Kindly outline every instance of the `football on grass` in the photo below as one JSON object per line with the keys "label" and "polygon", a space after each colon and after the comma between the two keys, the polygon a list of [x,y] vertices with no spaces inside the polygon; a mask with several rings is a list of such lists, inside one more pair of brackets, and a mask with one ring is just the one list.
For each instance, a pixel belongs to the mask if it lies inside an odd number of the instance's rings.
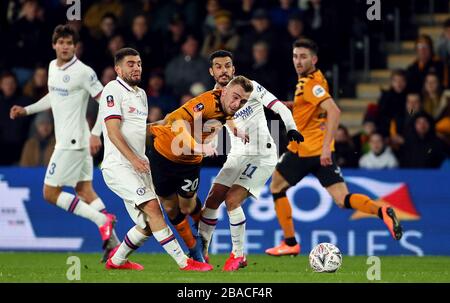
{"label": "football on grass", "polygon": [[334,245],[330,243],[320,243],[314,247],[310,253],[309,258],[309,262],[312,269],[316,272],[325,272],[330,273],[334,272],[339,269],[342,263],[342,255],[339,249]]}

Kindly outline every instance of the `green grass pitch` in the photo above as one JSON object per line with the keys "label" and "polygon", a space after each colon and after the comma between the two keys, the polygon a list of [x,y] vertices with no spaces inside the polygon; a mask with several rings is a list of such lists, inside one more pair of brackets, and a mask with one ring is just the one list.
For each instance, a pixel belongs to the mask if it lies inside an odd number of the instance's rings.
{"label": "green grass pitch", "polygon": [[367,258],[344,256],[342,267],[335,273],[313,273],[308,263],[308,256],[304,255],[296,257],[271,257],[263,255],[248,255],[249,266],[236,272],[227,273],[220,271],[227,255],[211,255],[211,263],[215,266],[213,271],[204,273],[180,271],[176,265],[169,256],[161,254],[134,254],[131,259],[144,265],[145,270],[141,272],[121,271],[108,271],[104,269],[104,265],[99,263],[100,254],[76,253],[37,253],[1,252],[0,257],[0,282],[73,282],[66,279],[66,274],[71,265],[66,263],[69,256],[77,256],[80,260],[80,280],[74,282],[138,282],[189,283],[210,282],[214,283],[237,282],[364,282],[450,282],[450,257],[411,257],[403,256],[381,257],[381,281],[369,281],[365,275],[370,266],[366,264]]}

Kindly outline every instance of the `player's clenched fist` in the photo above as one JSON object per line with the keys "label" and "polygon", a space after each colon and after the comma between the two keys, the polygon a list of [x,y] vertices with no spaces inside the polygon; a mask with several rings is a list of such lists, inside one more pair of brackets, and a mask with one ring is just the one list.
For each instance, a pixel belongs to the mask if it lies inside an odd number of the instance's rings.
{"label": "player's clenched fist", "polygon": [[20,117],[23,117],[27,115],[27,113],[24,107],[15,105],[11,108],[10,113],[10,118],[13,119]]}

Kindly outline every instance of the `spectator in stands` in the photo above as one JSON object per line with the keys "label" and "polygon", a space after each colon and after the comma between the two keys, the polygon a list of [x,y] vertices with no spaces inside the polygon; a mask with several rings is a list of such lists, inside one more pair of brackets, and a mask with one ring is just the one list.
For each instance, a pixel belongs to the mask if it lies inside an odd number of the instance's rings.
{"label": "spectator in stands", "polygon": [[47,52],[43,42],[48,40],[48,38],[43,21],[39,19],[39,5],[37,1],[28,0],[23,1],[19,19],[11,25],[9,36],[2,46],[9,48],[9,52],[8,57],[13,58],[13,62],[6,62],[12,64],[12,69],[17,78],[19,86],[23,85],[32,77],[36,64],[47,64]]}
{"label": "spectator in stands", "polygon": [[160,108],[164,115],[174,110],[178,107],[178,102],[176,98],[168,92],[165,86],[165,82],[163,74],[160,72],[153,72],[150,76],[148,82],[147,91],[146,89],[147,94],[149,107],[155,106]]}
{"label": "spectator in stands", "polygon": [[111,81],[115,79],[117,75],[114,69],[115,68],[111,66],[107,66],[109,67],[104,68],[101,75],[100,82],[105,86]]}
{"label": "spectator in stands", "polygon": [[444,22],[443,31],[443,32],[439,38],[437,46],[439,58],[444,61],[449,67],[450,63],[450,18]]}
{"label": "spectator in stands", "polygon": [[114,63],[114,55],[117,51],[125,46],[125,42],[123,36],[119,34],[115,34],[108,42],[106,49],[102,49],[103,52],[104,53],[97,58],[96,70],[100,70],[101,71],[105,69],[107,67]]}
{"label": "spectator in stands", "polygon": [[26,141],[22,151],[19,165],[24,167],[47,166],[53,152],[56,141],[53,132],[53,123],[51,117],[50,111],[45,111],[36,115],[34,122],[34,135]]}
{"label": "spectator in stands", "polygon": [[164,117],[162,110],[159,106],[154,106],[154,105],[149,107],[148,116],[147,121],[150,123],[158,121],[163,119]]}
{"label": "spectator in stands", "polygon": [[363,155],[370,151],[369,140],[371,134],[376,132],[375,116],[368,112],[365,116],[363,122],[363,126],[362,131],[356,134],[352,137],[353,143],[355,147],[356,156],[358,159]]}
{"label": "spectator in stands", "polygon": [[318,46],[321,51],[321,61],[322,71],[324,67],[329,67],[334,61],[338,50],[335,50],[335,45],[340,44],[337,35],[332,34],[338,26],[342,23],[336,19],[340,17],[336,15],[337,8],[333,6],[339,6],[343,2],[333,1],[309,0],[308,7],[303,13],[303,18],[308,28],[307,30],[310,36],[313,37]]}
{"label": "spectator in stands", "polygon": [[165,72],[167,85],[177,97],[189,92],[189,91],[193,84],[199,82],[205,87],[209,88],[213,86],[209,72],[208,74],[209,64],[207,60],[199,55],[198,48],[198,39],[190,34],[182,45],[182,53],[170,61],[167,66]]}
{"label": "spectator in stands", "polygon": [[23,95],[31,99],[31,102],[35,102],[45,96],[48,92],[47,86],[47,82],[48,78],[47,69],[43,67],[39,67],[35,69],[35,71],[33,76],[26,84],[23,89]]}
{"label": "spectator in stands", "polygon": [[412,127],[405,139],[405,143],[402,149],[400,162],[402,167],[411,168],[439,168],[446,156],[444,143],[436,136],[433,118],[428,113],[423,112],[414,116],[412,123]]}
{"label": "spectator in stands", "polygon": [[101,25],[103,18],[106,14],[113,14],[117,19],[121,16],[123,11],[123,7],[120,0],[102,0],[97,3],[93,3],[88,9],[84,15],[82,19],[85,25],[90,31],[93,36],[97,36],[100,30]]}
{"label": "spectator in stands", "polygon": [[335,137],[335,152],[336,162],[339,167],[358,167],[358,164],[355,151],[353,142],[347,128],[343,125],[339,125]]}
{"label": "spectator in stands", "polygon": [[435,73],[428,73],[425,78],[422,94],[423,106],[424,111],[431,115],[436,121],[441,115],[447,104],[447,101],[445,97],[443,97],[443,90],[440,81]]}
{"label": "spectator in stands", "polygon": [[390,147],[385,145],[383,136],[379,133],[371,133],[369,141],[370,151],[361,157],[359,161],[359,167],[369,169],[379,169],[394,168],[398,167],[398,162]]}
{"label": "spectator in stands", "polygon": [[279,28],[285,28],[287,25],[289,17],[293,14],[298,14],[299,16],[301,12],[300,10],[296,5],[293,0],[279,0],[279,5],[276,7],[271,9],[270,12],[271,20],[273,25]]}
{"label": "spectator in stands", "polygon": [[215,14],[215,19],[216,29],[205,37],[201,53],[203,57],[208,58],[211,53],[217,50],[224,49],[229,51],[234,52],[238,45],[239,40],[239,36],[236,32],[232,24],[231,15],[230,11],[221,11]]}
{"label": "spectator in stands", "polygon": [[194,97],[191,93],[185,93],[187,94],[183,94],[180,98],[179,106],[182,106],[183,105],[188,101]]}
{"label": "spectator in stands", "polygon": [[262,41],[257,41],[253,46],[253,62],[250,68],[246,73],[252,79],[256,81],[277,96],[281,95],[280,88],[279,75],[277,67],[272,63],[270,56],[270,51],[269,47],[266,42]]}
{"label": "spectator in stands", "polygon": [[[238,66],[242,69],[247,69],[251,66],[253,59],[252,61],[253,46],[256,42],[261,41],[265,42],[267,45],[274,46],[278,45],[279,38],[275,30],[271,26],[269,16],[266,10],[262,9],[258,9],[253,12],[251,23],[252,27],[248,30],[244,32],[239,41],[239,45],[235,54],[236,56],[236,62]],[[272,57],[276,58],[277,53],[273,51]],[[277,50],[276,46],[274,50]]]}
{"label": "spectator in stands", "polygon": [[182,16],[176,13],[171,19],[169,23],[167,32],[164,35],[163,40],[163,44],[162,48],[164,51],[163,53],[164,57],[163,61],[165,65],[172,59],[178,55],[179,55],[183,42],[186,40],[187,33],[186,29],[185,22]]}
{"label": "spectator in stands", "polygon": [[397,152],[405,142],[405,137],[411,127],[411,124],[414,116],[422,111],[423,109],[420,95],[417,93],[409,93],[407,96],[406,106],[403,110],[403,114],[399,115],[390,122],[389,130],[390,142],[391,147]]}
{"label": "spectator in stands", "polygon": [[94,69],[98,70],[102,70],[106,66],[111,64],[110,58],[105,56],[105,51],[107,50],[109,42],[118,34],[117,32],[118,20],[116,16],[111,13],[106,13],[101,19],[99,31],[95,32],[95,34],[91,35],[89,40],[87,42],[91,43],[91,48],[88,56],[87,61],[93,64]]}
{"label": "spectator in stands", "polygon": [[423,86],[426,75],[431,72],[435,73],[442,82],[443,86],[447,88],[447,77],[444,73],[444,65],[442,61],[435,57],[432,39],[427,35],[423,34],[418,37],[415,44],[417,59],[407,68],[408,80],[407,78],[408,86],[408,91],[415,92],[420,92]]}
{"label": "spectator in stands", "polygon": [[206,16],[203,23],[203,33],[205,37],[209,34],[213,33],[216,29],[216,25],[217,23],[215,19],[216,19],[216,15],[222,10],[221,6],[218,0],[207,0],[206,5]]}
{"label": "spectator in stands", "polygon": [[286,94],[287,99],[293,99],[293,96],[290,95],[294,93],[294,88],[298,81],[296,72],[292,67],[292,46],[295,41],[301,38],[304,38],[308,35],[305,35],[305,26],[300,13],[294,13],[289,16],[287,26],[280,45],[280,51],[281,55],[278,61],[279,66],[279,70],[281,75],[282,90],[290,93]]}
{"label": "spectator in stands", "polygon": [[383,91],[380,98],[378,102],[377,127],[377,131],[381,133],[384,137],[388,137],[390,134],[390,129],[392,120],[401,119],[405,113],[406,99],[406,89],[407,85],[406,78],[406,72],[403,70],[394,70],[391,74],[391,84],[389,90]]}
{"label": "spectator in stands", "polygon": [[11,165],[16,163],[19,161],[21,152],[24,144],[28,136],[28,132],[30,127],[30,118],[26,117],[22,119],[10,120],[9,115],[10,108],[14,105],[19,105],[24,107],[32,103],[29,99],[21,95],[20,91],[17,86],[17,80],[14,74],[5,71],[0,77],[0,146],[2,147],[0,150],[0,165]]}
{"label": "spectator in stands", "polygon": [[240,6],[234,11],[235,13],[235,17],[236,25],[238,28],[243,27],[245,27],[250,24],[252,17],[253,12],[259,8],[261,7],[261,1],[253,0],[241,0],[243,1],[238,1],[240,2]]}
{"label": "spectator in stands", "polygon": [[157,11],[153,14],[152,25],[153,29],[157,31],[165,31],[170,21],[173,17],[178,14],[182,16],[184,21],[187,28],[192,29],[196,29],[200,28],[203,20],[200,15],[201,9],[201,3],[204,1],[192,0],[175,0],[169,1],[158,1],[158,7]]}
{"label": "spectator in stands", "polygon": [[147,16],[141,14],[134,17],[131,28],[131,32],[127,40],[127,46],[136,49],[140,54],[143,63],[145,67],[143,71],[143,77],[144,79],[148,78],[148,71],[157,68],[162,68],[163,66],[161,48],[160,43],[161,39],[156,33],[150,32]]}

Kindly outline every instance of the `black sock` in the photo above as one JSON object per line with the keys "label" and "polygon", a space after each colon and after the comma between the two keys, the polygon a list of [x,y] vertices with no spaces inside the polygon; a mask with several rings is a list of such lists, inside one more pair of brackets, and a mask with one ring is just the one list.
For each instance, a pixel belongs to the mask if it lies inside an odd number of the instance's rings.
{"label": "black sock", "polygon": [[381,219],[383,219],[382,209],[381,206],[378,210],[378,217]]}
{"label": "black sock", "polygon": [[295,237],[290,237],[292,238],[285,238],[285,241],[286,245],[290,246],[294,246],[297,245],[297,241],[296,241]]}

